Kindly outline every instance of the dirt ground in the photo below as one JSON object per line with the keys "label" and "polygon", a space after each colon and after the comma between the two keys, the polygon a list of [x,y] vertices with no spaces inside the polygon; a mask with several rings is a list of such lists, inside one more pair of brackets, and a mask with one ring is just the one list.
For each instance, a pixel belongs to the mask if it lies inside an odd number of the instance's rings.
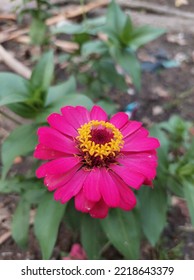
{"label": "dirt ground", "polygon": [[[134,101],[138,102],[139,106],[134,118],[143,121],[144,124],[148,126],[155,122],[166,120],[173,114],[178,114],[184,118],[194,122],[194,35],[185,31],[183,32],[169,32],[153,42],[148,44],[137,53],[146,70],[142,75],[142,90],[138,93],[131,88],[128,93],[118,93],[113,95],[112,98],[118,105],[119,110],[125,110],[127,104]],[[183,207],[178,207],[181,205],[176,205],[169,210],[168,217],[168,223],[162,236],[162,244],[160,244],[154,249],[146,242],[142,244],[141,259],[194,259],[194,230],[187,230],[191,224]],[[15,195],[0,195],[0,259],[41,259],[41,254],[31,227],[29,238],[29,245],[26,251],[21,250],[14,242],[10,234],[10,228],[11,218],[18,199]],[[22,62],[27,66],[32,67],[32,56],[36,53],[36,49],[29,50],[29,46],[23,45],[13,41],[3,43],[3,46],[12,53],[17,55],[17,59]],[[61,259],[64,252],[68,252],[73,242],[71,232],[66,228],[65,223],[61,224],[58,239],[52,257],[54,259]],[[0,108],[0,145],[10,132],[16,125],[14,122],[6,117],[7,110],[4,108]],[[160,67],[149,73],[147,67],[162,61],[160,60],[173,61],[180,63],[176,67],[168,68]],[[111,247],[105,254],[104,258],[111,259],[120,259],[121,257],[117,251]],[[194,1],[189,0],[187,5],[183,5],[179,9],[183,11],[194,12]],[[157,5],[174,7],[175,0],[158,0]],[[11,22],[0,21],[0,30],[4,30],[11,27]],[[0,61],[0,71],[10,71],[9,67]],[[22,163],[15,163],[14,170],[20,170],[23,168]],[[24,121],[12,114],[10,116],[18,122]],[[148,3],[155,3],[155,0],[149,0]],[[161,256],[161,251],[165,253]]]}

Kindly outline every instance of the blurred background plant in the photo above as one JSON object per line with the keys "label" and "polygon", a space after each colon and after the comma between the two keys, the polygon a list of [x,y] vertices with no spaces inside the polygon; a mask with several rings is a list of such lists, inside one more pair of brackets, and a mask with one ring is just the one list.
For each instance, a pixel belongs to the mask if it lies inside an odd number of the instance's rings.
{"label": "blurred background plant", "polygon": [[[20,198],[12,220],[12,235],[14,239],[21,248],[26,248],[28,241],[31,209],[36,209],[36,214],[33,222],[35,235],[39,243],[43,259],[49,259],[52,255],[61,221],[64,221],[71,230],[74,242],[80,241],[89,259],[103,259],[109,246],[114,246],[124,259],[140,259],[141,243],[146,239],[158,251],[162,243],[161,239],[162,233],[167,224],[167,213],[171,205],[173,196],[183,198],[187,203],[192,224],[194,227],[194,159],[193,124],[177,116],[173,116],[166,122],[157,123],[150,128],[150,133],[161,141],[161,147],[158,152],[159,161],[158,174],[154,184],[154,188],[142,187],[138,194],[138,206],[132,211],[126,212],[113,208],[106,219],[102,220],[93,219],[75,210],[72,201],[64,205],[54,201],[52,195],[47,192],[41,181],[36,179],[34,173],[40,162],[34,158],[25,174],[16,174],[11,178],[9,171],[15,158],[19,155],[30,159],[37,142],[36,130],[39,126],[46,125],[46,117],[53,112],[59,112],[61,107],[68,105],[82,105],[90,109],[94,103],[100,105],[111,115],[118,109],[110,96],[115,89],[126,92],[132,83],[138,93],[141,87],[141,63],[137,57],[137,49],[166,32],[164,30],[148,26],[136,27],[132,22],[130,16],[125,14],[113,0],[109,5],[105,16],[89,20],[85,15],[80,23],[65,22],[61,25],[48,29],[46,24],[51,6],[48,1],[36,0],[33,8],[20,7],[20,15],[30,14],[32,18],[30,29],[30,36],[32,43],[41,46],[46,46],[50,49],[42,54],[35,66],[29,79],[8,72],[0,73],[0,106],[6,106],[12,111],[28,121],[13,130],[3,143],[1,151],[2,166],[1,170],[0,193],[5,194],[16,194]],[[70,38],[76,48],[70,53],[54,53],[52,49],[52,40],[61,35]],[[63,82],[58,83],[55,74],[55,59],[66,64],[65,78]],[[167,258],[169,256],[161,253],[157,258]],[[24,1],[25,4],[33,1]],[[179,249],[177,255],[181,255]]]}

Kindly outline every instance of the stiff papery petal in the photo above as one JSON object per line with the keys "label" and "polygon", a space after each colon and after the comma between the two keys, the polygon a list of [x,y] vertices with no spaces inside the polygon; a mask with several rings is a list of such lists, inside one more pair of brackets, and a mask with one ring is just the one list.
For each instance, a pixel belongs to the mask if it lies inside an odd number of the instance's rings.
{"label": "stiff papery petal", "polygon": [[73,126],[66,122],[66,121],[65,117],[59,114],[55,113],[52,113],[47,119],[47,120],[51,127],[66,135],[73,137],[76,137],[78,135],[77,131]]}
{"label": "stiff papery petal", "polygon": [[80,114],[76,109],[75,107],[70,106],[66,106],[62,108],[61,107],[61,111],[65,119],[65,121],[71,125],[76,129],[78,129],[80,126],[80,119],[79,121]]}
{"label": "stiff papery petal", "polygon": [[[59,158],[45,163],[39,167],[36,171],[36,176],[39,178],[45,177],[47,175],[62,174],[67,172],[80,162],[80,158],[72,156],[73,157]],[[80,165],[81,167],[81,164]]]}
{"label": "stiff papery petal", "polygon": [[137,201],[136,200],[135,194],[133,192],[121,178],[115,174],[111,172],[111,176],[113,176],[115,181],[116,181],[119,187],[119,190],[121,198],[119,207],[123,209],[124,210],[128,211],[132,209],[136,206]]}
{"label": "stiff papery petal", "polygon": [[100,172],[99,181],[100,191],[104,201],[110,207],[118,207],[118,206],[120,202],[120,197],[117,185],[116,184],[112,177],[110,176],[109,171],[105,168],[101,168]]}
{"label": "stiff papery petal", "polygon": [[78,151],[74,142],[75,141],[73,141],[64,135],[52,128],[48,127],[42,127],[38,129],[39,142],[48,147],[54,150],[63,152],[67,154],[76,154]]}
{"label": "stiff papery petal", "polygon": [[143,182],[144,182],[145,178],[142,174],[137,172],[133,170],[132,170],[126,166],[115,165],[111,165],[110,167],[115,173],[116,174],[121,177],[126,184],[136,189],[139,189]]}
{"label": "stiff papery petal", "polygon": [[121,165],[126,166],[132,171],[136,171],[142,174],[146,177],[153,180],[156,175],[156,170],[157,162],[151,162],[147,161],[142,155],[142,160],[135,161],[137,160],[133,159],[133,156],[126,156],[118,160],[118,161]]}
{"label": "stiff papery petal", "polygon": [[135,121],[131,121],[129,120],[124,127],[121,128],[121,132],[124,137],[125,138],[137,131],[142,125],[142,123],[140,122]]}
{"label": "stiff papery petal", "polygon": [[91,209],[89,213],[92,218],[98,218],[102,219],[106,217],[108,213],[109,208],[106,203],[102,200],[100,200],[100,201],[96,203],[92,209]]}
{"label": "stiff papery petal", "polygon": [[123,112],[118,112],[120,113],[117,113],[111,117],[110,122],[111,123],[119,129],[120,129],[127,123],[129,119],[127,114]]}
{"label": "stiff papery petal", "polygon": [[89,112],[85,107],[81,106],[76,106],[76,108],[75,108],[79,114],[79,120],[80,126],[84,124],[89,122],[91,120],[90,118],[90,114]]}
{"label": "stiff papery petal", "polygon": [[44,183],[50,192],[64,185],[73,177],[80,167],[80,164],[79,164],[75,166],[74,167],[64,174],[48,175],[44,178]]}
{"label": "stiff papery petal", "polygon": [[34,156],[36,158],[44,160],[50,160],[55,159],[61,157],[63,157],[68,156],[64,153],[59,151],[56,151],[42,144],[38,144],[35,149],[33,157]]}
{"label": "stiff papery petal", "polygon": [[79,211],[86,213],[87,213],[91,210],[95,203],[96,202],[89,201],[85,196],[83,190],[79,190],[81,191],[75,196],[75,208]]}
{"label": "stiff papery petal", "polygon": [[158,148],[160,145],[158,139],[152,137],[144,138],[134,137],[130,142],[130,139],[127,140],[129,141],[125,141],[123,148],[122,147],[121,152],[126,152],[130,151],[134,152],[147,151]]}
{"label": "stiff papery petal", "polygon": [[62,202],[60,203],[65,203],[71,199],[73,197],[78,194],[82,187],[85,180],[88,175],[88,171],[86,171],[82,169],[79,169],[74,175],[65,185],[59,188],[55,191],[54,196],[55,200],[59,200]]}
{"label": "stiff papery petal", "polygon": [[101,171],[100,168],[93,168],[89,173],[89,174],[86,179],[83,186],[83,189],[85,196],[87,199],[95,202],[100,200],[101,199],[100,186]]}
{"label": "stiff papery petal", "polygon": [[96,105],[95,104],[91,110],[90,115],[91,120],[107,121],[107,113],[100,107]]}

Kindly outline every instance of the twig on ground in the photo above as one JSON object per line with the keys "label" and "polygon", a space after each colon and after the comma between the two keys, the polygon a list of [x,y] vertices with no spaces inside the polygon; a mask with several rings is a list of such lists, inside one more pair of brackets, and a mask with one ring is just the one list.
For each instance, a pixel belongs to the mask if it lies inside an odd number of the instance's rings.
{"label": "twig on ground", "polygon": [[15,22],[16,18],[16,15],[14,14],[0,14],[0,20],[14,20]]}
{"label": "twig on ground", "polygon": [[11,231],[8,231],[6,232],[0,236],[0,245],[4,243],[7,239],[11,237]]}
{"label": "twig on ground", "polygon": [[123,7],[129,8],[137,10],[143,9],[143,10],[157,14],[162,14],[177,17],[181,18],[180,17],[188,19],[194,19],[194,13],[182,11],[168,6],[156,4],[154,3],[149,3],[142,1],[135,0],[137,1],[131,0],[127,0],[129,1],[123,0],[118,0],[117,2]]}
{"label": "twig on ground", "polygon": [[11,69],[15,72],[19,74],[24,77],[24,78],[29,79],[31,75],[31,70],[27,67],[17,60],[7,51],[5,49],[1,44],[0,46],[0,57],[3,62]]}

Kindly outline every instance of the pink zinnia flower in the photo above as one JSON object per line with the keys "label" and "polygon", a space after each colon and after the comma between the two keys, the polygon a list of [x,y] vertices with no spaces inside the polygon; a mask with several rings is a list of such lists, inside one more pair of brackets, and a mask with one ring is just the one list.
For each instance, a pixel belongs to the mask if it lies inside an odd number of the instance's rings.
{"label": "pink zinnia flower", "polygon": [[63,260],[87,260],[87,256],[84,250],[80,244],[76,243],[74,244],[73,244],[70,252],[68,256],[64,257]]}
{"label": "pink zinnia flower", "polygon": [[109,121],[105,111],[100,106],[95,106],[89,111],[85,108],[81,106],[74,107],[70,106],[66,106],[61,109],[62,115],[55,113],[51,114],[48,118],[49,127],[42,127],[38,129],[39,142],[34,153],[35,158],[49,161],[38,167],[36,174],[38,178],[44,177],[44,183],[47,187],[49,191],[54,191],[54,198],[62,203],[66,203],[73,198],[75,199],[75,208],[80,211],[88,213],[95,218],[104,218],[108,213],[108,209],[118,207],[124,210],[130,210],[136,206],[136,198],[131,188],[138,190],[142,184],[152,185],[152,181],[156,175],[157,158],[155,149],[159,147],[159,141],[152,137],[148,137],[148,131],[142,127],[140,122],[129,120],[127,114],[120,112],[112,116]]}

